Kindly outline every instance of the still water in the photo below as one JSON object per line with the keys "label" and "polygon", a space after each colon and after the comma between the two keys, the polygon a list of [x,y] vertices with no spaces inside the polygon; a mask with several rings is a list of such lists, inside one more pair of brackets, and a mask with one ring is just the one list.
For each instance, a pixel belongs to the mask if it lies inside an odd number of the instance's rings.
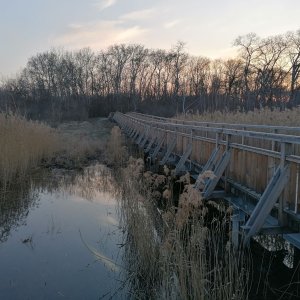
{"label": "still water", "polygon": [[56,170],[46,174],[36,174],[35,178],[29,179],[27,185],[15,187],[13,191],[2,193],[0,203],[0,300],[34,299],[126,299],[125,272],[123,268],[123,233],[119,222],[117,197],[114,193],[113,181],[108,169],[101,165],[97,165],[88,168],[81,174]]}

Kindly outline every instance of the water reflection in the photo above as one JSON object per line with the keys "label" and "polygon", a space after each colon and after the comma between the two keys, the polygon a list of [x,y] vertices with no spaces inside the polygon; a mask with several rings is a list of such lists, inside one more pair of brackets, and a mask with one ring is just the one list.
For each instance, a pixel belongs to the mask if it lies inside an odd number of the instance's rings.
{"label": "water reflection", "polygon": [[87,168],[82,174],[57,170],[50,171],[43,174],[37,172],[22,188],[16,187],[11,191],[1,195],[0,206],[1,210],[0,229],[0,263],[1,267],[0,278],[0,299],[97,299],[102,297],[118,299],[126,298],[126,289],[123,285],[124,280],[122,254],[123,235],[119,225],[116,196],[113,179],[108,168],[100,165]]}
{"label": "water reflection", "polygon": [[263,248],[272,253],[272,252],[276,253],[277,252],[282,252],[282,263],[286,266],[291,269],[294,267],[294,247],[290,243],[283,239],[282,235],[261,235],[254,237],[254,240],[258,242]]}
{"label": "water reflection", "polygon": [[0,243],[6,241],[12,229],[22,225],[26,225],[26,218],[31,208],[37,205],[38,197],[38,193],[32,189],[31,185],[29,184],[25,186],[24,185],[18,186],[12,186],[10,190],[0,192]]}

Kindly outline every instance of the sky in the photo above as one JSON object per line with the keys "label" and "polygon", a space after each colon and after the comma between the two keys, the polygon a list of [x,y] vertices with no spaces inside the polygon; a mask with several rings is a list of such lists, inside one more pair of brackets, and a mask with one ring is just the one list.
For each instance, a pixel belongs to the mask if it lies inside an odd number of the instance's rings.
{"label": "sky", "polygon": [[169,49],[179,41],[186,42],[186,51],[193,55],[199,55],[214,58],[224,58],[234,56],[235,52],[233,42],[238,36],[253,32],[262,37],[293,31],[300,29],[300,0],[294,0],[139,0],[0,0],[0,78],[15,76],[26,64],[28,58],[40,52],[56,47],[71,50],[88,47],[95,51],[105,49],[111,45],[121,43],[137,43],[142,44],[149,48],[158,48]]}

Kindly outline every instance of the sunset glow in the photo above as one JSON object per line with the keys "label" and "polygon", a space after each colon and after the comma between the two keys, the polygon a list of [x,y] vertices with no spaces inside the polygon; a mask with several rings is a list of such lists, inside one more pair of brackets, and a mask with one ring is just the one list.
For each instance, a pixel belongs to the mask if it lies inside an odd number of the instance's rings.
{"label": "sunset glow", "polygon": [[296,0],[269,0],[261,1],[257,0],[245,1],[232,0],[226,1],[218,0],[214,1],[192,0],[184,1],[174,0],[154,1],[94,0],[60,0],[27,0],[6,1],[1,0],[0,27],[1,42],[0,53],[0,75],[13,75],[23,67],[29,57],[39,51],[47,50],[53,47],[62,47],[67,50],[88,47],[96,51],[118,43],[139,43],[151,48],[162,48],[169,49],[179,40],[186,42],[186,50],[191,54],[207,56],[211,58],[228,57],[234,55],[233,40],[238,36],[253,32],[263,37],[265,36],[284,33],[289,30],[295,30],[299,29],[300,2]]}

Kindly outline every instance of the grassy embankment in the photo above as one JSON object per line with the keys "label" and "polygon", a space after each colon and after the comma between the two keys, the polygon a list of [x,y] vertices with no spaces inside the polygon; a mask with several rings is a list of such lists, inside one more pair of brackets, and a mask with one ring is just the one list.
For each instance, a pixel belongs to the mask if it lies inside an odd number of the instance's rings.
{"label": "grassy embankment", "polygon": [[22,180],[30,170],[40,165],[47,167],[60,167],[70,169],[75,168],[79,168],[86,164],[88,159],[97,156],[103,149],[103,143],[88,136],[88,133],[84,131],[84,126],[79,130],[71,130],[67,125],[63,125],[58,129],[54,129],[42,123],[29,121],[22,117],[16,115],[0,113],[0,186],[3,190],[9,184],[18,180]]}

